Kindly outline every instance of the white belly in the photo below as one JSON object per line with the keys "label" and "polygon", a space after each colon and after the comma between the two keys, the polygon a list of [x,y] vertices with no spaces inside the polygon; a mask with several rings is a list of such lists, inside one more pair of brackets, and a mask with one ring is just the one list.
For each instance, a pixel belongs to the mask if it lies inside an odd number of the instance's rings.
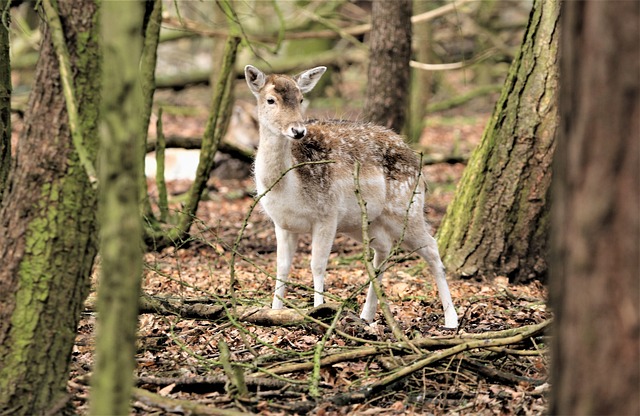
{"label": "white belly", "polygon": [[[278,185],[263,196],[260,202],[268,216],[281,228],[296,233],[309,233],[313,231],[315,224],[325,224],[332,223],[336,224],[338,232],[353,232],[361,229],[362,221],[362,213],[355,192],[354,179],[350,176],[334,180],[330,187],[319,194],[314,198],[308,196],[308,192],[303,191],[296,175],[287,174]],[[361,178],[360,183],[361,194],[366,204],[368,221],[374,221],[383,212],[387,191],[386,185],[383,175],[379,174]],[[263,164],[256,163],[256,183],[258,194],[262,195],[268,188],[259,174]]]}

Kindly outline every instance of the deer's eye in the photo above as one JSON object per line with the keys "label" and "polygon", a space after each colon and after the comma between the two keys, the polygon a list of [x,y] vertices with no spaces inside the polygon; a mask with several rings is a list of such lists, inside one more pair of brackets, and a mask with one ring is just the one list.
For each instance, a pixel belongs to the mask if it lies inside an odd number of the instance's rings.
{"label": "deer's eye", "polygon": [[273,98],[267,98],[267,104],[271,105],[275,104],[275,99]]}
{"label": "deer's eye", "polygon": [[300,104],[302,104],[304,100],[302,97],[300,100]]}

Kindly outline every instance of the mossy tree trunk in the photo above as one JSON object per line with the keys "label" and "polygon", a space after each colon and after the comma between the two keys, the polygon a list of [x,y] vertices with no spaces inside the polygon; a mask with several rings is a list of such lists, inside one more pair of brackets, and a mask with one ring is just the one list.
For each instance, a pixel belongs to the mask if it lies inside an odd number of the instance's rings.
{"label": "mossy tree trunk", "polygon": [[10,0],[0,0],[0,202],[2,201],[2,197],[11,163],[11,84],[10,63],[8,25],[9,27],[9,10]]}
{"label": "mossy tree trunk", "polygon": [[474,152],[458,186],[454,200],[449,207],[438,234],[438,240],[444,263],[452,274],[462,276],[483,276],[491,278],[497,275],[508,276],[512,282],[523,282],[533,278],[544,279],[548,269],[546,260],[549,213],[549,191],[551,179],[551,167],[558,121],[557,105],[558,72],[557,68],[559,7],[557,0],[535,0],[520,52],[512,64],[500,98],[478,148]]}
{"label": "mossy tree trunk", "polygon": [[220,75],[214,91],[211,109],[202,140],[200,156],[195,179],[188,192],[187,200],[182,211],[175,218],[176,226],[157,232],[148,229],[144,239],[149,248],[159,249],[171,245],[181,244],[188,238],[190,228],[193,223],[200,200],[213,166],[215,155],[227,129],[231,113],[232,94],[234,74],[233,70],[241,38],[231,35],[226,42],[224,54],[222,58]]}
{"label": "mossy tree trunk", "polygon": [[140,137],[136,144],[140,148],[138,152],[141,161],[138,165],[142,173],[139,177],[140,184],[139,188],[141,207],[141,213],[150,224],[154,224],[154,220],[148,193],[146,178],[144,173],[148,128],[151,117],[153,106],[153,102],[156,86],[155,75],[157,60],[157,51],[159,43],[160,32],[160,28],[162,20],[162,0],[147,0],[145,3],[145,12],[143,23],[140,24],[144,33],[144,40],[142,56],[140,60],[140,76],[143,100],[140,128]]}
{"label": "mossy tree trunk", "polygon": [[374,0],[372,6],[372,28],[370,42],[370,57],[365,104],[363,114],[365,120],[387,127],[399,133],[404,126],[407,109],[408,89],[410,78],[411,39],[412,27],[411,21],[412,7],[412,0],[398,0],[391,2],[383,0]]}
{"label": "mossy tree trunk", "polygon": [[640,415],[640,98],[640,2],[626,2],[564,2],[562,11],[560,68],[561,74],[560,110],[561,124],[554,163],[550,297],[555,316],[555,332],[552,338],[552,397],[549,415]]}
{"label": "mossy tree trunk", "polygon": [[[13,415],[43,414],[67,400],[66,386],[72,348],[80,313],[89,290],[90,274],[97,249],[96,238],[96,193],[76,152],[69,129],[67,112],[60,79],[59,65],[52,44],[50,31],[45,28],[34,85],[25,116],[25,126],[17,145],[14,167],[9,175],[8,184],[0,209],[0,363],[0,408]],[[97,147],[97,128],[100,82],[96,3],[88,0],[66,0],[59,2],[59,11],[70,56],[82,130],[85,134],[83,145],[94,160]]]}
{"label": "mossy tree trunk", "polygon": [[[427,115],[427,109],[432,93],[433,79],[438,75],[432,71],[427,71],[415,68],[410,70],[411,74],[411,86],[409,90],[410,97],[409,110],[407,114],[405,128],[407,139],[410,143],[419,143],[421,135],[425,125],[425,119]],[[412,36],[413,48],[415,50],[416,60],[423,63],[434,63],[434,58],[435,54],[432,51],[432,26],[431,22],[424,22],[414,25]],[[413,2],[413,14],[416,15],[432,10],[441,5],[438,1],[417,0]]]}
{"label": "mossy tree trunk", "polygon": [[135,362],[138,304],[142,267],[142,223],[139,213],[139,188],[141,172],[139,133],[145,121],[141,116],[143,112],[143,93],[140,83],[139,65],[143,47],[143,38],[140,29],[143,25],[144,2],[106,2],[102,5],[101,16],[103,55],[103,84],[99,176],[100,191],[99,196],[101,275],[98,291],[98,313],[95,370],[92,378],[91,407],[92,414],[107,415],[128,415],[130,411],[131,392]]}

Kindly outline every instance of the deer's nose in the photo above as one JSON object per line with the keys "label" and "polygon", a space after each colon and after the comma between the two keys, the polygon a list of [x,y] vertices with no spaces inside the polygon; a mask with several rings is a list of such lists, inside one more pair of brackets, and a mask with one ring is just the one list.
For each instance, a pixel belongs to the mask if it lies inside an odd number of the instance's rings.
{"label": "deer's nose", "polygon": [[302,139],[306,134],[306,128],[304,127],[291,127],[291,132],[294,139]]}

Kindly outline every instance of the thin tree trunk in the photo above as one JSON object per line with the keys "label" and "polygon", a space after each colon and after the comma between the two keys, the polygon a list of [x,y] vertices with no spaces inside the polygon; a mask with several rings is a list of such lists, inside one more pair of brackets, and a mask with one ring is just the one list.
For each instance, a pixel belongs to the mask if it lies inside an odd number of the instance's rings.
{"label": "thin tree trunk", "polygon": [[179,244],[187,238],[197,210],[204,187],[213,167],[214,157],[226,132],[230,118],[233,86],[233,66],[236,60],[237,52],[241,38],[231,37],[227,41],[219,80],[215,88],[209,117],[202,140],[201,152],[195,179],[188,193],[188,197],[183,210],[178,217],[176,226],[172,228],[155,233],[151,230],[147,230],[145,240],[148,246],[157,249],[173,244]]}
{"label": "thin tree trunk", "polygon": [[381,125],[400,133],[404,125],[407,108],[408,90],[410,77],[411,37],[412,24],[411,26],[412,0],[398,0],[394,1],[374,0],[372,7],[372,26],[370,44],[370,60],[368,72],[368,79],[364,112],[364,119],[373,123]]}
{"label": "thin tree trunk", "polygon": [[[140,147],[138,156],[142,159],[138,165],[142,172],[144,172],[148,129],[153,107],[153,100],[156,88],[156,81],[155,77],[157,58],[157,50],[159,42],[160,32],[160,28],[162,21],[162,0],[149,0],[144,3],[146,8],[145,12],[143,28],[144,32],[144,43],[142,55],[140,61],[140,76],[143,99],[140,129],[140,137],[136,144]],[[152,220],[152,211],[149,199],[146,178],[142,173],[139,177],[140,184],[139,188],[141,205],[141,211],[142,215],[147,216]]]}
{"label": "thin tree trunk", "polygon": [[554,167],[553,199],[552,272],[550,280],[550,295],[555,314],[555,333],[552,344],[552,400],[550,414],[602,415],[640,415],[640,103],[640,3],[633,1],[611,2],[563,2],[561,70],[562,84],[560,101],[561,125]]}
{"label": "thin tree trunk", "polygon": [[0,202],[1,202],[11,163],[11,76],[11,71],[9,49],[10,48],[9,41],[8,28],[10,20],[9,10],[10,0],[0,0]]}
{"label": "thin tree trunk", "polygon": [[[0,408],[14,415],[42,414],[67,397],[66,388],[71,352],[82,307],[89,290],[89,278],[96,251],[96,195],[72,142],[57,60],[49,31],[45,28],[34,86],[25,116],[25,127],[17,146],[15,167],[10,174],[7,191],[0,207],[0,363]],[[97,121],[99,98],[99,62],[96,23],[97,8],[93,1],[79,0],[66,0],[58,3],[71,60],[85,146],[91,156],[95,156],[97,145]]]}
{"label": "thin tree trunk", "polygon": [[144,100],[140,82],[139,64],[143,46],[143,39],[140,29],[143,25],[144,4],[140,2],[106,2],[101,9],[101,23],[104,55],[103,66],[103,105],[102,109],[100,167],[100,195],[99,199],[100,229],[101,277],[98,292],[98,313],[95,370],[92,378],[91,413],[98,415],[129,415],[135,361],[138,306],[142,268],[142,227],[139,204],[139,186],[142,173],[140,158],[139,133],[144,122],[139,113]]}
{"label": "thin tree trunk", "polygon": [[478,148],[473,155],[458,186],[454,200],[449,207],[438,234],[438,239],[443,260],[449,271],[456,275],[493,277],[497,275],[508,276],[512,282],[522,282],[535,278],[545,279],[547,271],[547,237],[549,204],[548,192],[551,180],[551,167],[557,124],[557,58],[559,6],[556,0],[535,0],[520,53],[512,64],[500,98]]}
{"label": "thin tree trunk", "polygon": [[[422,132],[425,125],[425,119],[430,99],[434,76],[438,76],[432,71],[426,71],[418,69],[410,69],[411,77],[411,87],[409,91],[410,99],[409,111],[407,112],[406,123],[406,135],[409,142],[414,143],[419,143]],[[417,61],[424,63],[433,63],[432,42],[432,31],[431,22],[420,22],[414,26],[412,39]],[[440,3],[434,1],[420,0],[413,1],[413,14],[418,15],[438,7]]]}

